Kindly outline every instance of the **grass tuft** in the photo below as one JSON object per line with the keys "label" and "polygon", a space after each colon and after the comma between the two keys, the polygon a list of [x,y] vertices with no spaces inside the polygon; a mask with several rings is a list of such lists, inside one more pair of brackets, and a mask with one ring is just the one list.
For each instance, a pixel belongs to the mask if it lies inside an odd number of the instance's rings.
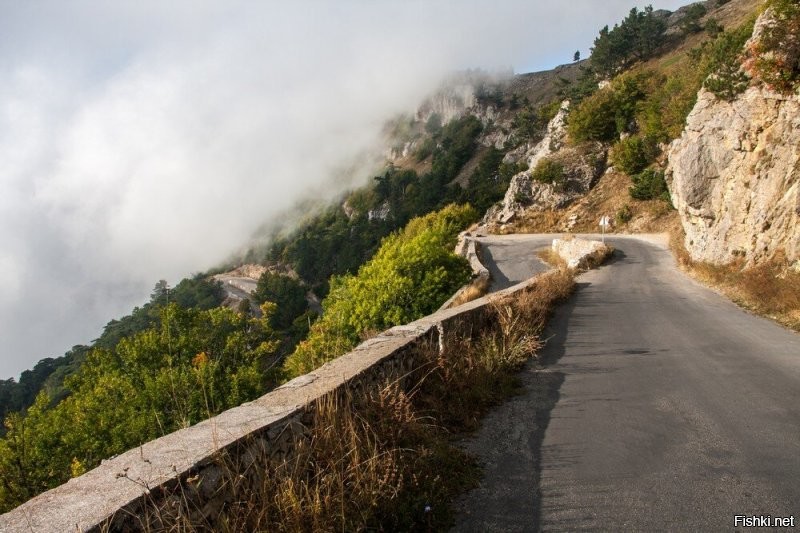
{"label": "grass tuft", "polygon": [[484,296],[488,293],[491,283],[491,279],[486,276],[478,276],[466,287],[458,295],[451,304],[450,307],[456,307],[465,303],[475,300]]}

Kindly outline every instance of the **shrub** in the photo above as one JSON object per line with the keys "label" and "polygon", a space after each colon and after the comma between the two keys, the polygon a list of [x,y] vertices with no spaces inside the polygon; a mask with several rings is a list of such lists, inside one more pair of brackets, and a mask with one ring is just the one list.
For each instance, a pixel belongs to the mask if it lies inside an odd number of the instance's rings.
{"label": "shrub", "polygon": [[568,132],[574,142],[592,141],[609,142],[614,140],[622,133],[630,130],[631,124],[634,120],[638,104],[646,95],[645,88],[651,76],[650,72],[620,75],[614,80],[611,86],[597,92],[583,100],[580,104],[573,109],[569,116],[568,125]]}
{"label": "shrub", "polygon": [[772,88],[785,94],[792,94],[800,85],[800,7],[796,0],[772,0],[769,5],[773,13],[772,17],[773,22],[764,26],[759,39],[751,51],[752,64],[755,75]]}
{"label": "shrub", "polygon": [[708,74],[703,86],[720,98],[726,100],[733,100],[746,89],[749,83],[749,78],[742,68],[743,48],[753,31],[753,21],[741,25],[733,31],[723,31],[712,41],[705,43],[700,47],[691,51],[690,55],[693,60],[699,63],[699,68]]}
{"label": "shrub", "polygon": [[644,200],[661,199],[670,202],[670,198],[663,172],[652,169],[648,169],[632,177],[633,185],[629,190],[629,193],[632,198],[639,200]]}
{"label": "shrub", "polygon": [[621,225],[627,223],[632,219],[633,215],[632,211],[629,205],[626,204],[620,208],[616,213],[615,218],[617,225]]}
{"label": "shrub", "polygon": [[413,220],[402,230],[385,238],[375,256],[360,268],[357,275],[334,276],[331,280],[329,293],[323,302],[324,313],[320,319],[312,325],[308,338],[298,345],[294,353],[287,358],[284,367],[289,376],[297,376],[308,372],[335,358],[353,348],[365,332],[383,330],[395,325],[407,323],[433,312],[459,288],[470,279],[471,271],[466,260],[452,252],[458,232],[475,219],[475,212],[471,207],[450,205],[439,211]]}
{"label": "shrub", "polygon": [[615,167],[630,175],[636,174],[642,171],[650,164],[657,154],[657,148],[655,144],[652,140],[638,136],[634,136],[621,140],[614,146],[612,156]]}
{"label": "shrub", "polygon": [[607,142],[612,141],[617,137],[616,116],[616,103],[614,94],[610,87],[597,92],[583,100],[580,104],[571,111],[568,121],[568,132],[573,142],[596,141]]}
{"label": "shrub", "polygon": [[563,184],[565,179],[564,172],[564,168],[562,164],[551,159],[547,158],[544,158],[539,161],[534,169],[531,173],[531,178],[536,181],[549,184],[558,185]]}

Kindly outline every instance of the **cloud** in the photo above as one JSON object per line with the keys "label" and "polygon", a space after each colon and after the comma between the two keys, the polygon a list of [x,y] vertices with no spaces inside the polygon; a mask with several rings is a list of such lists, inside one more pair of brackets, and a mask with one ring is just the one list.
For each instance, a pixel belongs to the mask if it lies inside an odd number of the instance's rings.
{"label": "cloud", "polygon": [[587,49],[599,26],[619,19],[630,7],[627,2],[586,0],[568,3],[449,1],[374,2],[347,0],[336,2],[63,2],[7,3],[0,8],[0,76],[0,243],[0,377],[11,377],[44,356],[58,356],[76,343],[86,343],[98,335],[104,323],[143,302],[157,279],[176,281],[192,272],[207,269],[241,247],[261,224],[308,195],[331,197],[369,174],[365,171],[334,179],[336,172],[376,148],[385,119],[412,108],[452,70],[465,67],[551,66],[570,59],[575,48]]}

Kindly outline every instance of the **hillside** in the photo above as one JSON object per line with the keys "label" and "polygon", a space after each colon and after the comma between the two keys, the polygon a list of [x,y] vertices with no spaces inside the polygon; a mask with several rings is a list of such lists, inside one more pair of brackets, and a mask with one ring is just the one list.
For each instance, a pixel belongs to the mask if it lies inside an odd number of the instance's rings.
{"label": "hillside", "polygon": [[[301,222],[280,227],[234,263],[184,281],[172,289],[159,282],[150,301],[119,320],[112,320],[93,345],[75,347],[62,358],[44,360],[18,382],[0,382],[0,414],[7,415],[7,434],[0,442],[0,508],[6,509],[95,465],[108,456],[261,395],[286,379],[313,369],[378,331],[419,318],[433,311],[470,277],[464,260],[452,253],[456,233],[474,224],[489,232],[595,232],[601,216],[611,216],[614,232],[673,232],[676,252],[686,266],[736,293],[744,304],[800,328],[799,188],[798,181],[798,65],[769,62],[782,47],[790,57],[797,49],[797,8],[791,1],[771,0],[772,17],[756,19],[764,7],[756,0],[709,0],[672,12],[634,9],[619,25],[599,31],[591,58],[546,72],[511,75],[473,71],[455,74],[412,115],[398,117],[386,126],[386,164],[367,185],[320,209],[308,209]],[[212,274],[254,263],[261,277],[249,301],[240,296],[223,306],[224,293]],[[321,299],[322,308],[308,306]]]}

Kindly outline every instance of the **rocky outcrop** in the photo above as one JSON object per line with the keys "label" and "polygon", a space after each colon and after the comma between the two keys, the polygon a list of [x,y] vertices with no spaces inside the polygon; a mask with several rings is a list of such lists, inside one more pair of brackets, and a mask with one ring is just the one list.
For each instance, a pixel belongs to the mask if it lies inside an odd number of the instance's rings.
{"label": "rocky outcrop", "polygon": [[[533,153],[537,163],[546,157],[556,163],[560,164],[563,169],[563,179],[553,183],[545,183],[535,180],[532,176],[533,167],[514,176],[502,202],[488,210],[483,222],[505,224],[513,220],[524,212],[530,210],[538,211],[563,208],[584,195],[593,187],[605,169],[607,154],[606,147],[598,143],[591,143],[575,147],[563,147],[555,152],[546,147]],[[541,143],[551,142],[546,139]]]}
{"label": "rocky outcrop", "polygon": [[417,112],[417,121],[426,122],[434,114],[438,115],[443,125],[454,119],[463,116],[470,109],[476,107],[477,103],[474,86],[470,83],[462,83],[458,84],[446,85],[426,100],[420,107]]}
{"label": "rocky outcrop", "polygon": [[381,205],[376,208],[369,210],[367,214],[370,221],[375,220],[380,220],[385,221],[389,216],[391,211],[391,207],[388,201],[384,201]]}
{"label": "rocky outcrop", "polygon": [[533,169],[542,159],[559,150],[564,146],[567,134],[566,123],[570,105],[569,101],[565,99],[554,118],[549,122],[546,135],[526,156],[528,167]]}
{"label": "rocky outcrop", "polygon": [[673,202],[680,215],[686,235],[686,247],[693,259],[715,263],[725,263],[737,256],[744,256],[750,265],[772,257],[782,249],[790,260],[800,260],[800,97],[782,95],[761,87],[752,87],[731,102],[720,100],[709,92],[701,91],[696,105],[688,118],[684,133],[670,147],[667,177]]}

